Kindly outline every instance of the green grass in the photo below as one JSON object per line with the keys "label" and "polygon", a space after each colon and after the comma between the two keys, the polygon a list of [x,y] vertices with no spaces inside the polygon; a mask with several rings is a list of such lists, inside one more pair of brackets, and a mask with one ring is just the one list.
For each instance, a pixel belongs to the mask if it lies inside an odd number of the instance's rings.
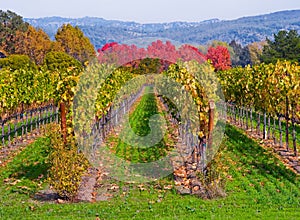
{"label": "green grass", "polygon": [[157,143],[153,146],[149,147],[145,146],[139,146],[139,147],[130,145],[130,143],[140,143],[142,139],[136,139],[137,136],[142,137],[147,136],[150,132],[163,133],[159,126],[160,121],[157,121],[156,128],[158,129],[151,130],[149,123],[151,116],[158,114],[164,117],[163,112],[158,112],[157,102],[155,96],[151,87],[146,87],[145,90],[146,94],[142,96],[140,101],[132,113],[130,114],[129,119],[130,126],[126,126],[121,132],[123,135],[128,137],[129,143],[122,141],[122,139],[114,136],[109,138],[111,149],[114,153],[118,156],[134,163],[138,162],[143,163],[155,161],[166,155],[171,148],[172,150],[172,141],[169,135],[165,134],[164,138]]}
{"label": "green grass", "polygon": [[[169,178],[152,183],[145,184],[143,192],[135,184],[117,183],[130,189],[125,195],[121,190],[113,199],[107,201],[92,203],[58,204],[37,201],[31,198],[34,192],[44,185],[43,179],[39,179],[39,174],[46,174],[47,167],[46,160],[49,149],[49,139],[41,138],[26,148],[4,167],[0,167],[0,219],[94,219],[97,212],[101,219],[239,219],[300,219],[300,189],[299,176],[286,169],[282,163],[269,152],[265,150],[254,141],[246,137],[241,130],[229,125],[226,128],[226,137],[221,159],[222,166],[229,167],[225,187],[228,197],[211,200],[204,200],[188,195],[178,195],[174,190],[167,190],[159,189],[158,184],[173,184]],[[8,178],[14,178],[13,181],[20,179],[19,185],[12,185],[2,182]],[[24,190],[27,186],[31,190]]]}
{"label": "green grass", "polygon": [[30,195],[35,192],[37,189],[41,188],[44,181],[47,175],[48,166],[47,161],[47,157],[49,153],[50,147],[50,143],[49,139],[45,138],[40,138],[32,144],[11,159],[8,159],[8,163],[5,167],[1,168],[1,172],[0,179],[1,183],[6,182],[6,193],[11,193],[15,192]]}

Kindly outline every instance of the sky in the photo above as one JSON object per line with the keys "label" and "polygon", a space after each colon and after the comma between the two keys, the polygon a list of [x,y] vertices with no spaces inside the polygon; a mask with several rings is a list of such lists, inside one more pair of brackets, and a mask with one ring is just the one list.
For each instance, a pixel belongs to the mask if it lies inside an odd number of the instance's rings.
{"label": "sky", "polygon": [[153,23],[179,21],[184,21],[195,22],[217,18],[223,20],[230,20],[242,17],[266,14],[278,11],[287,10],[300,9],[300,0],[151,0],[147,1],[143,0],[0,0],[0,10],[10,10],[26,18],[33,18],[54,16],[58,16],[70,18],[75,18],[88,16],[93,17],[99,17],[110,20],[114,20],[133,21],[141,23]]}

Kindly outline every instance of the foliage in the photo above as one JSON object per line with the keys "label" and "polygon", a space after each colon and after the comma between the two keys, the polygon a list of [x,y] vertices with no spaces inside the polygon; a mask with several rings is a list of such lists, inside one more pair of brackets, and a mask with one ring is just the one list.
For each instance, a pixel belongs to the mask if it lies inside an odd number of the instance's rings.
{"label": "foliage", "polygon": [[218,47],[211,47],[208,49],[207,56],[206,54],[207,59],[211,60],[213,65],[214,66],[216,71],[230,69],[231,65],[230,55],[228,50],[226,47],[220,46],[216,46]]}
{"label": "foliage", "polygon": [[62,74],[67,71],[67,69],[72,67],[80,70],[81,72],[82,70],[82,64],[71,56],[66,53],[53,51],[46,54],[44,62],[48,70],[52,71],[56,71],[57,70],[62,72]]}
{"label": "foliage", "polygon": [[136,63],[135,64],[136,69],[133,69],[133,73],[136,74],[140,75],[143,74],[151,74],[160,73],[161,71],[161,63],[159,59],[158,58],[154,59],[149,58],[145,58],[145,59],[140,60]]}
{"label": "foliage", "polygon": [[201,63],[206,62],[206,56],[203,54],[196,48],[190,45],[185,44],[178,48],[178,49],[169,41],[164,42],[160,40],[156,40],[158,41],[153,42],[146,48],[139,48],[135,45],[131,45],[111,43],[104,45],[102,49],[97,51],[99,52],[97,57],[101,64],[107,62],[112,64],[113,63],[117,65],[125,65],[136,60],[142,60],[146,58],[150,58],[154,59],[158,58],[166,64],[175,63],[179,60],[186,61],[195,60]]}
{"label": "foliage", "polygon": [[46,55],[44,63],[50,71],[54,71],[51,73],[55,76],[53,83],[56,87],[53,93],[53,97],[55,104],[59,105],[60,110],[61,124],[62,133],[64,138],[64,142],[67,143],[67,133],[71,135],[73,133],[72,118],[72,110],[71,112],[75,92],[75,88],[78,82],[83,71],[83,67],[81,63],[77,60],[69,55],[63,52],[51,52]]}
{"label": "foliage", "polygon": [[232,58],[232,66],[240,66],[244,67],[249,64],[252,64],[252,61],[250,55],[250,50],[248,46],[244,47],[243,47],[235,41],[231,41],[229,45],[231,46],[234,52],[234,57],[230,57]]}
{"label": "foliage", "polygon": [[94,48],[89,39],[89,38],[85,37],[83,33],[78,26],[74,27],[70,24],[66,24],[59,28],[55,36],[56,41],[60,44],[63,49],[63,51],[83,63],[92,59],[95,58],[95,52]]}
{"label": "foliage", "polygon": [[295,62],[300,62],[300,37],[296,30],[287,31],[283,30],[282,30],[275,34],[274,35],[274,41],[267,39],[267,45],[264,46],[263,51],[261,58],[262,62],[269,63],[276,63],[278,59],[281,60],[287,60]]}
{"label": "foliage", "polygon": [[249,50],[251,62],[252,65],[257,65],[261,63],[261,61],[260,59],[262,55],[263,49],[263,48],[266,44],[266,41],[262,41],[260,42],[256,42],[252,43],[247,46]]}
{"label": "foliage", "polygon": [[53,85],[53,77],[50,72],[41,70],[37,71],[25,69],[20,69],[13,71],[6,69],[1,69],[0,72],[0,116],[3,117],[16,111],[23,111],[25,108],[34,107],[34,105],[38,105],[49,102],[53,99],[54,86]]}
{"label": "foliage", "polygon": [[19,55],[13,54],[15,55],[11,55],[5,58],[0,59],[0,68],[6,68],[11,70],[12,71],[23,69],[26,70],[33,70],[33,71],[37,70],[37,68],[34,62],[33,63],[27,55]]}
{"label": "foliage", "polygon": [[61,197],[73,200],[75,199],[81,181],[81,177],[88,167],[88,162],[82,153],[78,153],[78,150],[73,136],[69,136],[67,147],[64,142],[61,136],[61,132],[58,126],[52,128],[52,130],[48,132],[47,136],[51,139],[51,152],[49,158],[50,167],[49,174],[49,183],[56,191]]}
{"label": "foliage", "polygon": [[4,11],[0,10],[0,48],[5,51],[9,54],[13,54],[16,52],[15,48],[16,38],[16,33],[19,32],[24,32],[26,31],[28,27],[28,23],[24,22],[21,16],[20,16],[13,12],[8,10]]}
{"label": "foliage", "polygon": [[234,49],[231,44],[224,41],[216,40],[215,39],[205,45],[205,52],[206,50],[205,54],[207,54],[209,48],[211,47],[215,48],[219,46],[221,46],[227,48],[228,51],[230,55],[231,59],[236,56]]}
{"label": "foliage", "polygon": [[8,114],[18,111],[22,111],[27,108],[31,108],[39,106],[53,101],[54,95],[55,90],[56,92],[56,84],[58,79],[56,75],[49,71],[44,68],[37,69],[36,65],[31,61],[28,56],[22,55],[11,55],[6,58],[0,59],[0,65],[3,65],[0,71],[0,116],[3,117]]}
{"label": "foliage", "polygon": [[205,54],[201,53],[196,47],[186,44],[183,44],[178,50],[179,55],[181,60],[184,61],[189,61],[194,60],[200,63],[206,62],[207,58]]}
{"label": "foliage", "polygon": [[[200,122],[201,137],[206,133],[208,118],[208,101],[207,92],[211,95],[210,99],[215,99],[216,91],[212,91],[211,85],[216,83],[216,79],[213,79],[212,66],[205,62],[206,58],[198,49],[189,45],[182,45],[177,51],[174,45],[170,42],[163,43],[163,42],[159,40],[150,44],[147,49],[139,48],[133,45],[129,46],[112,43],[104,46],[105,50],[98,50],[99,54],[98,58],[101,63],[108,62],[112,62],[121,65],[125,63],[125,66],[130,67],[135,67],[133,70],[129,68],[128,70],[133,71],[133,73],[148,73],[150,70],[156,73],[158,69],[163,70],[167,70],[165,74],[183,85],[186,91],[191,92],[195,103],[198,107],[198,113],[196,121]],[[116,81],[109,78],[106,84],[99,90],[101,95],[97,97],[96,106],[97,116],[100,117],[110,106],[115,93],[120,88],[119,85],[110,86]],[[223,47],[219,46],[216,51],[222,51],[217,54],[219,59],[230,62],[230,56],[227,49],[224,48],[225,52],[223,52]],[[185,63],[181,67],[170,65],[171,63],[177,61]],[[222,63],[218,63],[215,65],[225,66],[226,64]],[[162,61],[158,64],[158,57]],[[165,85],[164,89],[168,88],[168,85]],[[176,103],[179,105],[185,105],[182,103]],[[123,78],[127,75],[123,73]],[[142,59],[144,56],[148,58]],[[162,68],[158,68],[160,64]],[[117,72],[113,72],[115,76]],[[101,92],[103,88],[105,92]],[[206,83],[210,84],[204,86]],[[121,80],[119,75],[119,80]]]}
{"label": "foliage", "polygon": [[[208,117],[209,105],[208,101],[211,100],[218,101],[219,97],[216,93],[217,87],[217,80],[214,76],[213,72],[214,70],[212,66],[208,63],[204,63],[200,64],[195,61],[189,61],[189,62],[174,64],[169,66],[168,70],[163,73],[169,78],[174,80],[178,83],[182,85],[182,89],[191,94],[193,101],[197,107],[196,111],[197,111],[196,115],[190,115],[189,118],[192,122],[199,126],[198,134],[201,138],[207,135],[208,130]],[[181,108],[185,112],[191,111],[189,106],[185,102],[189,100],[181,96],[179,100],[174,100],[177,107]],[[174,91],[174,86],[170,86],[167,82],[162,87],[160,92],[163,94],[165,93],[161,91],[170,91],[170,94],[174,94],[181,91]]]}
{"label": "foliage", "polygon": [[[219,73],[219,77],[222,85],[226,100],[230,101],[242,106],[251,106],[257,110],[266,111],[270,114],[275,115],[279,113],[285,112],[286,98],[287,96],[289,100],[289,109],[291,110],[297,108],[300,104],[299,94],[300,82],[300,67],[298,64],[287,61],[277,61],[276,64],[261,64],[252,67],[248,66],[244,68],[239,67]],[[299,118],[299,112],[296,112]]]}
{"label": "foliage", "polygon": [[113,42],[105,44],[102,48],[98,50],[99,54],[101,51],[104,51],[111,48],[119,43],[116,42]]}
{"label": "foliage", "polygon": [[53,84],[56,85],[56,88],[53,95],[56,103],[65,102],[71,103],[74,95],[75,90],[74,89],[76,86],[80,76],[83,70],[83,67],[81,63],[72,57],[67,54],[63,52],[49,52],[46,56],[44,62],[48,70],[51,71],[54,76],[54,80]]}
{"label": "foliage", "polygon": [[37,30],[33,27],[29,25],[29,26],[26,32],[22,32],[18,31],[16,34],[15,52],[19,54],[21,54],[28,55],[37,65],[41,65],[43,63],[45,55],[51,50],[52,44],[52,43],[48,35],[41,29],[37,29]]}
{"label": "foliage", "polygon": [[112,103],[115,98],[117,98],[116,96],[119,91],[126,82],[133,78],[133,74],[126,69],[124,68],[118,68],[111,74],[106,78],[104,83],[100,86],[95,104],[96,117],[100,118],[106,113],[113,103]]}

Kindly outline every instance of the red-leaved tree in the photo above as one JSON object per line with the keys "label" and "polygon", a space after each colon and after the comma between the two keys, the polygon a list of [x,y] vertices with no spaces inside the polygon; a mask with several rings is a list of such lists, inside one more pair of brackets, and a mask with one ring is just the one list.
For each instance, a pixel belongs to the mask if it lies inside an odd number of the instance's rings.
{"label": "red-leaved tree", "polygon": [[207,59],[211,60],[214,67],[216,71],[222,70],[226,70],[231,68],[231,65],[230,54],[227,48],[222,46],[219,46],[215,47],[211,47],[208,49],[207,56],[206,54]]}

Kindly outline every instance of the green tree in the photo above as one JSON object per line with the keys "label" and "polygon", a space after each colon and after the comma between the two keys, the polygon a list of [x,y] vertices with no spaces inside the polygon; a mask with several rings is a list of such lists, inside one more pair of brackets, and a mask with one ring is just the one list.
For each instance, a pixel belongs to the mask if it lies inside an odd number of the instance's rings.
{"label": "green tree", "polygon": [[256,65],[260,64],[261,60],[260,61],[261,54],[262,56],[263,46],[267,45],[266,44],[266,41],[262,41],[260,42],[256,42],[252,43],[247,46],[249,50],[251,62],[252,65]]}
{"label": "green tree", "polygon": [[141,75],[142,74],[149,74],[158,73],[161,67],[161,65],[160,60],[156,58],[157,59],[150,58],[146,58],[141,60],[140,61],[139,59],[137,68],[133,70],[133,73]]}
{"label": "green tree", "polygon": [[235,56],[231,57],[232,62],[232,66],[241,66],[243,67],[249,64],[251,64],[251,58],[249,49],[246,45],[246,47],[243,47],[234,40],[228,45],[233,49],[234,53],[234,55]]}
{"label": "green tree", "polygon": [[0,68],[8,69],[12,71],[23,69],[24,70],[37,70],[37,68],[34,62],[33,63],[27,55],[18,55],[14,54],[4,58],[0,59]]}
{"label": "green tree", "polygon": [[76,59],[83,63],[90,60],[90,59],[95,58],[95,50],[89,39],[82,32],[78,26],[74,27],[70,24],[66,24],[59,28],[56,35],[55,36],[56,41],[60,44],[64,52],[65,52]]}
{"label": "green tree", "polygon": [[5,51],[9,54],[13,54],[15,53],[15,49],[16,35],[17,31],[24,32],[26,32],[29,24],[23,21],[22,17],[13,12],[8,10],[4,11],[0,10],[0,48]]}
{"label": "green tree", "polygon": [[287,30],[284,30],[280,31],[276,34],[274,34],[274,42],[267,38],[267,45],[263,47],[263,52],[261,57],[261,61],[267,63],[276,63],[278,59],[279,60],[287,60],[295,62],[299,62],[300,60],[300,37],[297,32],[296,30],[286,31]]}
{"label": "green tree", "polygon": [[48,70],[53,71],[58,71],[62,74],[66,72],[67,72],[68,68],[76,68],[80,73],[83,69],[82,65],[80,62],[64,52],[54,51],[47,53],[44,60],[44,64],[47,68]]}

